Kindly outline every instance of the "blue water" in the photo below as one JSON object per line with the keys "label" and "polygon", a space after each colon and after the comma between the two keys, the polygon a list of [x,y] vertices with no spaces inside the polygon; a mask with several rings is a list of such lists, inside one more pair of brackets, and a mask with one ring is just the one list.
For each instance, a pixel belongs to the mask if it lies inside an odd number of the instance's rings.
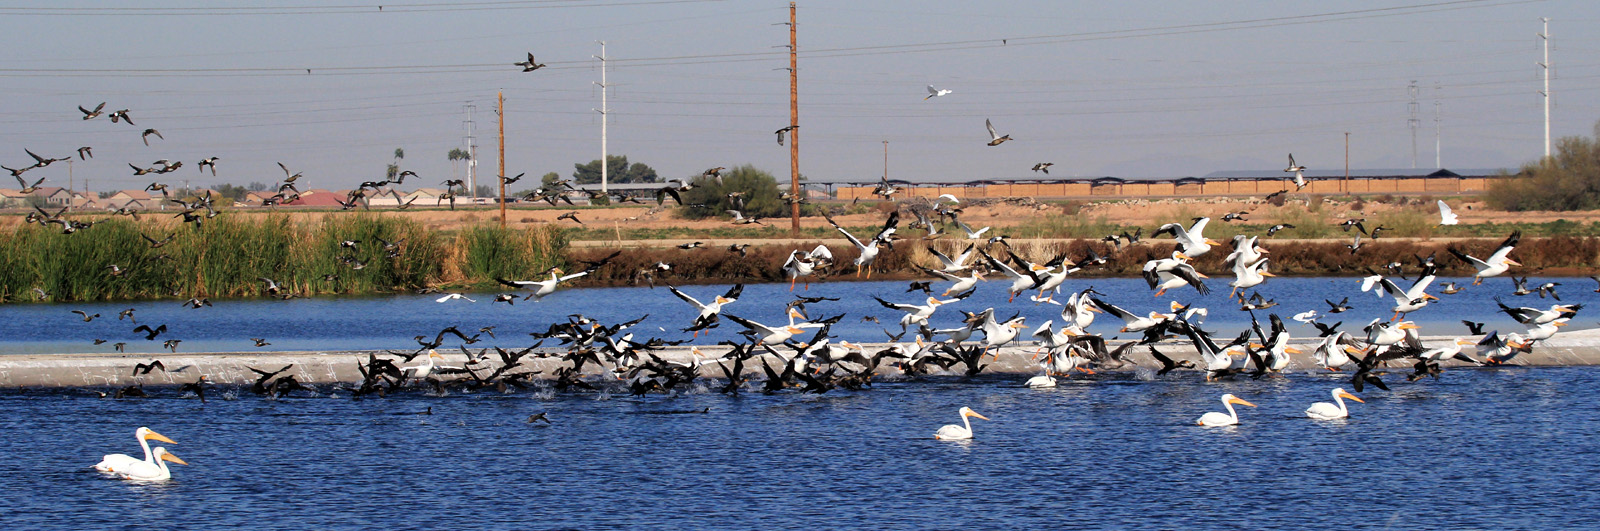
{"label": "blue water", "polygon": [[[179,352],[282,350],[319,351],[416,348],[415,335],[433,336],[442,328],[453,325],[470,334],[482,327],[494,326],[497,339],[476,345],[526,346],[532,343],[526,333],[546,330],[550,324],[578,312],[611,324],[650,315],[636,330],[640,338],[689,339],[691,335],[680,331],[692,321],[691,306],[664,288],[569,288],[537,302],[490,304],[491,294],[473,294],[477,302],[433,302],[439,295],[406,295],[363,297],[324,297],[284,301],[273,299],[215,300],[215,306],[196,310],[181,307],[177,300],[81,304],[0,304],[0,354],[112,352],[112,344],[125,341],[127,352],[161,352],[164,339],[180,339]],[[885,341],[884,328],[897,332],[900,312],[877,305],[871,295],[895,302],[921,303],[927,295],[905,292],[906,282],[822,282],[795,293],[844,299],[807,306],[813,319],[846,313],[832,333],[855,342]],[[1287,321],[1290,315],[1310,309],[1326,311],[1323,299],[1349,298],[1354,310],[1324,318],[1323,323],[1344,322],[1344,329],[1356,332],[1373,318],[1389,318],[1393,299],[1359,291],[1359,278],[1273,278],[1258,291],[1281,304],[1260,314],[1276,312]],[[1228,301],[1225,279],[1210,280],[1211,294],[1203,297],[1191,289],[1174,290],[1158,300],[1140,279],[1074,279],[1062,291],[1094,287],[1104,299],[1139,314],[1154,310],[1167,312],[1170,300],[1211,309],[1206,327],[1233,334],[1249,324],[1249,315]],[[1513,306],[1547,307],[1555,301],[1534,296],[1513,297],[1510,279],[1497,278],[1442,299],[1408,317],[1422,325],[1425,335],[1467,335],[1462,319],[1489,323],[1487,329],[1522,331],[1522,327],[1494,309],[1493,296],[1502,295]],[[1050,319],[1060,325],[1060,307],[1030,302],[1024,297],[1008,304],[1005,281],[982,282],[972,298],[941,307],[931,320],[934,327],[958,327],[962,311],[976,312],[992,306],[1000,318],[1019,311],[1033,328]],[[769,324],[785,323],[784,304],[793,298],[784,284],[752,284],[724,312]],[[1580,278],[1534,279],[1530,286],[1549,280],[1563,283],[1562,296],[1567,303],[1600,303],[1588,286],[1594,281]],[[116,319],[118,311],[136,307],[135,318],[142,324],[167,324],[169,331],[152,342],[130,332],[136,325]],[[707,344],[736,337],[739,325],[727,321],[698,341]],[[727,285],[683,287],[686,292],[705,302],[727,290]],[[1102,316],[1090,330],[1113,336],[1122,322]],[[1316,336],[1315,328],[1289,321],[1293,336]],[[1593,327],[1596,321],[1581,313],[1566,331]],[[85,324],[70,310],[81,310],[102,316]],[[259,349],[248,338],[264,338],[272,345]],[[862,316],[876,316],[882,324],[862,322]],[[937,294],[949,283],[935,283]],[[102,346],[91,343],[96,338],[108,340]]]}
{"label": "blue water", "polygon": [[[6,493],[0,520],[9,529],[459,529],[1057,529],[1590,529],[1600,495],[1596,368],[1453,369],[1437,381],[1395,382],[1393,392],[1368,391],[1348,421],[1311,421],[1300,412],[1344,379],[1320,374],[1205,384],[1192,371],[1144,381],[1129,375],[1076,380],[1052,391],[1017,388],[1015,378],[881,382],[865,392],[725,396],[701,392],[639,399],[553,393],[410,395],[359,401],[341,397],[218,400],[177,399],[171,391],[149,400],[101,400],[75,390],[0,393],[0,492]],[[130,434],[144,424],[181,443],[165,446],[189,462],[165,485],[140,485],[109,479],[89,469],[105,452],[138,453]],[[1191,423],[1229,391],[1260,406],[1241,408],[1242,426],[1203,429]],[[930,435],[966,405],[993,420],[975,420],[975,441],[935,441]],[[525,424],[523,418],[546,411],[553,426]],[[650,414],[710,407],[706,414]]]}

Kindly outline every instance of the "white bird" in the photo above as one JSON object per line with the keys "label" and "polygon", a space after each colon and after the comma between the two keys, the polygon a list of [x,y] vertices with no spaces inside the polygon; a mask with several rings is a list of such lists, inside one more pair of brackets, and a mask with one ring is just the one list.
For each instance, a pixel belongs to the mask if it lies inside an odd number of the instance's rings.
{"label": "white bird", "polygon": [[1228,299],[1232,300],[1236,294],[1243,296],[1242,291],[1262,284],[1268,277],[1275,276],[1264,269],[1270,258],[1264,258],[1248,265],[1234,267],[1236,279],[1228,284],[1233,288]]}
{"label": "white bird", "polygon": [[436,370],[441,369],[451,369],[460,370],[464,369],[463,367],[443,366],[437,365],[435,360],[441,360],[444,358],[431,348],[421,364],[412,366],[402,367],[400,372],[406,377],[420,379],[426,378]]}
{"label": "white bird", "polygon": [[1296,185],[1296,192],[1303,188],[1306,184],[1303,173],[1307,168],[1302,165],[1297,165],[1291,152],[1288,157],[1289,159],[1289,166],[1283,171],[1294,173],[1294,182]]}
{"label": "white bird", "polygon": [[1548,339],[1557,333],[1558,327],[1567,326],[1569,318],[1559,318],[1550,322],[1536,325],[1529,328],[1526,337],[1530,341],[1538,341]]}
{"label": "white bird", "polygon": [[1442,200],[1438,200],[1437,203],[1439,207],[1441,218],[1440,225],[1456,225],[1459,223],[1457,214],[1453,213],[1450,207]]}
{"label": "white bird", "polygon": [[1368,342],[1377,345],[1391,345],[1414,338],[1418,327],[1413,321],[1405,321],[1397,323],[1389,322],[1381,322],[1381,318],[1376,318],[1368,326]]}
{"label": "white bird", "polygon": [[1007,277],[1012,279],[1012,283],[1008,290],[1009,294],[1008,303],[1014,300],[1017,295],[1039,285],[1043,280],[1039,273],[1046,270],[1045,266],[1024,261],[1012,254],[1012,258],[1024,267],[1019,270],[994,258],[986,253],[981,253],[992,269],[1000,271]]}
{"label": "white bird", "polygon": [[953,93],[953,90],[947,89],[936,89],[933,85],[928,85],[927,90],[929,94],[923,99],[926,101],[931,98],[944,96]]}
{"label": "white bird", "polygon": [[941,294],[941,296],[948,296],[952,293],[957,293],[964,292],[974,287],[977,281],[983,279],[983,272],[974,269],[970,271],[968,275],[964,277],[955,275],[947,272],[937,270],[925,269],[925,271],[949,281],[955,282],[950,287]]}
{"label": "white bird", "polygon": [[463,294],[459,293],[449,293],[435,300],[438,303],[443,303],[451,300],[462,299],[471,302],[476,302],[475,300],[467,297]]}
{"label": "white bird", "polygon": [[1256,405],[1242,399],[1238,398],[1231,394],[1225,394],[1221,396],[1221,400],[1228,412],[1226,415],[1220,412],[1210,412],[1206,413],[1199,418],[1196,423],[1201,426],[1228,426],[1238,424],[1238,416],[1232,404],[1238,404],[1253,407]]}
{"label": "white bird", "polygon": [[969,417],[975,417],[985,420],[990,420],[967,407],[962,407],[959,411],[962,418],[963,425],[947,425],[940,428],[935,434],[935,438],[939,440],[965,440],[973,438],[973,434]]}
{"label": "white bird", "polygon": [[123,479],[139,481],[163,481],[171,478],[170,470],[166,467],[166,462],[187,465],[187,463],[162,447],[157,447],[152,450],[152,462],[139,461],[129,464],[125,469],[115,472]]}
{"label": "white bird", "polygon": [[1047,374],[1040,374],[1027,380],[1024,385],[1027,387],[1037,389],[1048,389],[1057,387],[1057,381],[1054,377]]}
{"label": "white bird", "polygon": [[1320,420],[1332,420],[1345,418],[1349,416],[1348,408],[1342,398],[1349,398],[1358,402],[1365,402],[1358,397],[1347,392],[1341,388],[1335,388],[1330,392],[1336,403],[1320,402],[1312,404],[1305,412],[1309,418]]}
{"label": "white bird", "polygon": [[910,324],[917,324],[921,326],[927,326],[929,317],[942,305],[957,302],[965,298],[965,295],[947,300],[941,300],[934,297],[927,297],[924,304],[918,305],[906,303],[891,303],[880,298],[874,297],[879,303],[885,307],[906,312],[899,322],[904,329]]}
{"label": "white bird", "polygon": [[694,336],[698,336],[699,331],[716,320],[716,317],[725,305],[736,302],[743,288],[743,283],[736,285],[725,294],[716,296],[711,303],[702,303],[696,299],[669,285],[669,291],[681,299],[695,307],[698,312],[691,326],[694,330]]}
{"label": "white bird", "polygon": [[1505,364],[1529,347],[1528,343],[1522,342],[1520,335],[1513,333],[1501,338],[1496,331],[1492,331],[1482,338],[1476,345],[1477,353],[1484,358],[1484,363],[1494,365]]}
{"label": "white bird", "polygon": [[1316,310],[1311,310],[1299,313],[1292,316],[1293,320],[1306,324],[1310,324],[1317,321],[1320,317]]}
{"label": "white bird", "polygon": [[1095,313],[1103,313],[1103,311],[1090,301],[1090,294],[1086,291],[1072,294],[1064,307],[1061,315],[1067,329],[1071,329],[1081,334],[1095,320]]}
{"label": "white bird", "polygon": [[1142,332],[1168,321],[1173,316],[1152,311],[1146,316],[1138,316],[1124,309],[1091,296],[1086,296],[1091,304],[1107,314],[1125,321],[1125,326],[1118,331],[1125,333],[1135,332]]}
{"label": "white bird", "polygon": [[859,253],[853,262],[857,269],[856,274],[858,278],[865,270],[866,276],[870,280],[871,272],[871,265],[879,253],[878,245],[879,241],[876,237],[864,244],[856,237],[829,219],[829,222],[857,248]]}
{"label": "white bird", "polygon": [[[790,325],[775,327],[766,325],[730,314],[725,316],[755,333],[756,344],[780,344],[797,334],[804,333],[803,326],[793,323],[795,318],[805,318],[796,310],[792,308],[789,311]],[[813,325],[819,327],[823,325]]]}
{"label": "white bird", "polygon": [[1511,260],[1508,256],[1520,239],[1520,231],[1514,231],[1487,260],[1482,260],[1469,256],[1453,247],[1447,249],[1459,259],[1472,265],[1477,271],[1472,285],[1481,285],[1482,279],[1500,275],[1508,271],[1510,266],[1522,266],[1518,262]]}
{"label": "white bird", "polygon": [[[833,262],[833,256],[827,247],[819,245],[809,253],[802,253],[798,250],[793,250],[783,266],[783,270],[790,278],[790,291],[792,292],[795,281],[800,277],[808,277],[814,274],[818,265],[829,263]],[[805,286],[809,290],[809,278]]]}
{"label": "white bird", "polygon": [[960,200],[951,194],[942,194],[935,199],[935,203],[941,200],[947,200],[954,204],[959,204]]}
{"label": "white bird", "polygon": [[969,245],[965,250],[953,258],[946,255],[930,245],[927,249],[941,264],[940,271],[952,273],[968,269],[966,262],[972,257],[975,250],[975,243]]}
{"label": "white bird", "polygon": [[957,226],[965,233],[967,239],[972,240],[983,239],[982,235],[991,229],[991,227],[986,226],[975,231],[968,225],[958,219],[956,222]]}
{"label": "white bird", "polygon": [[1199,257],[1209,251],[1211,247],[1220,244],[1214,240],[1204,237],[1203,232],[1210,220],[1209,216],[1195,219],[1191,227],[1186,230],[1180,223],[1169,223],[1162,226],[1152,234],[1152,237],[1170,233],[1179,244],[1179,251],[1191,258]]}
{"label": "white bird", "polygon": [[136,429],[135,435],[143,452],[143,459],[138,459],[125,454],[110,454],[104,455],[102,461],[95,465],[96,471],[116,473],[121,472],[134,463],[147,463],[154,465],[154,459],[148,440],[153,439],[172,444],[178,443],[146,427],[140,427]]}
{"label": "white bird", "polygon": [[525,298],[532,298],[538,301],[556,291],[560,283],[590,274],[590,270],[585,270],[577,273],[561,276],[565,272],[558,268],[551,268],[550,273],[550,279],[541,281],[512,281],[497,279],[501,283],[510,286],[532,290]]}
{"label": "white bird", "polygon": [[1522,307],[1514,308],[1504,305],[1497,297],[1496,302],[1500,307],[1500,311],[1507,314],[1520,323],[1528,325],[1538,325],[1552,322],[1559,318],[1573,315],[1584,306],[1579,304],[1572,305],[1554,304],[1547,310],[1541,310],[1530,307]]}
{"label": "white bird", "polygon": [[1363,278],[1362,288],[1364,292],[1371,290],[1376,284],[1381,290],[1376,293],[1380,296],[1388,294],[1396,301],[1396,305],[1391,309],[1396,313],[1391,320],[1398,320],[1402,315],[1419,310],[1438,298],[1424,292],[1435,279],[1434,275],[1429,274],[1418,278],[1409,289],[1403,290],[1391,280],[1380,275],[1374,275]]}
{"label": "white bird", "polygon": [[1350,355],[1349,334],[1339,330],[1332,335],[1324,338],[1314,351],[1312,356],[1314,361],[1320,366],[1331,371],[1338,371],[1343,366],[1353,361]]}
{"label": "white bird", "polygon": [[1436,363],[1452,359],[1463,361],[1474,364],[1480,364],[1475,360],[1461,352],[1462,347],[1468,345],[1473,345],[1476,343],[1468,339],[1458,337],[1454,339],[1451,346],[1429,349],[1417,355],[1419,359],[1425,362]]}
{"label": "white bird", "polygon": [[1234,249],[1224,260],[1224,265],[1231,268],[1237,268],[1241,265],[1254,263],[1261,259],[1264,254],[1268,254],[1267,250],[1257,245],[1258,237],[1254,236],[1236,235],[1233,239]]}
{"label": "white bird", "polygon": [[982,320],[979,328],[985,335],[984,339],[978,344],[984,348],[985,354],[989,349],[1000,347],[1016,339],[1021,329],[1025,328],[1025,317],[1018,316],[1004,322],[995,321],[992,308],[986,310],[979,316]]}

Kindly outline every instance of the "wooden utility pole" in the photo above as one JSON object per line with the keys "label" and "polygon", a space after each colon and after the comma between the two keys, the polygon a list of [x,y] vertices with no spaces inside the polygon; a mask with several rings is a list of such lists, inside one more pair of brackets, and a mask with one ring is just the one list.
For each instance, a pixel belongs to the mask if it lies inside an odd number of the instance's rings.
{"label": "wooden utility pole", "polygon": [[789,134],[791,157],[791,192],[793,201],[791,205],[792,224],[791,229],[792,237],[800,237],[800,225],[799,221],[801,193],[799,182],[799,154],[797,56],[796,9],[796,2],[790,2],[790,19],[789,23],[790,31],[790,77],[791,85],[790,102],[791,120]]}
{"label": "wooden utility pole", "polygon": [[505,165],[504,107],[503,91],[498,91],[497,95],[498,101],[497,109],[498,123],[498,139],[499,147],[498,166],[500,205],[500,224],[503,229],[506,225],[506,191],[505,178],[506,174]]}

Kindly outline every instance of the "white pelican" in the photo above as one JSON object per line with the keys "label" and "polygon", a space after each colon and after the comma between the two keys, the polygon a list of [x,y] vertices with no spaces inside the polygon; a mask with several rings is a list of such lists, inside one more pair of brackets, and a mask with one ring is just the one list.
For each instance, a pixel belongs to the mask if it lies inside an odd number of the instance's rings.
{"label": "white pelican", "polygon": [[1105,313],[1123,320],[1126,325],[1118,332],[1142,332],[1166,322],[1173,316],[1152,311],[1148,316],[1141,317],[1121,308],[1091,296],[1086,296],[1092,305],[1097,307]]}
{"label": "white pelican", "polygon": [[1514,231],[1496,250],[1487,260],[1480,260],[1470,256],[1452,247],[1448,249],[1457,258],[1472,265],[1477,271],[1472,285],[1478,285],[1482,283],[1482,279],[1500,275],[1508,271],[1510,266],[1522,266],[1518,262],[1511,260],[1508,256],[1520,239],[1520,231]]}
{"label": "white pelican", "polygon": [[1331,371],[1339,371],[1341,367],[1354,361],[1350,356],[1349,334],[1339,330],[1332,335],[1324,338],[1314,351],[1312,356],[1315,362],[1320,366]]}
{"label": "white pelican", "polygon": [[935,204],[942,200],[947,200],[954,204],[959,204],[960,200],[951,194],[943,194],[934,199]]}
{"label": "white pelican", "polygon": [[1046,292],[1052,290],[1056,293],[1060,293],[1060,287],[1065,281],[1069,275],[1080,270],[1074,263],[1065,259],[1064,255],[1044,264],[1048,269],[1041,277],[1041,281],[1038,287],[1040,297],[1044,297]]}
{"label": "white pelican", "polygon": [[1025,383],[1026,387],[1037,389],[1047,389],[1057,387],[1057,382],[1055,378],[1048,374],[1041,374],[1030,378]]}
{"label": "white pelican", "polygon": [[1382,319],[1375,319],[1367,326],[1368,342],[1377,345],[1391,345],[1414,338],[1418,326],[1413,321],[1405,321],[1397,323],[1389,322],[1380,322]]}
{"label": "white pelican", "polygon": [[1455,338],[1450,346],[1429,349],[1417,355],[1418,358],[1424,362],[1435,363],[1451,359],[1454,359],[1474,364],[1480,363],[1461,351],[1462,347],[1468,345],[1474,345],[1475,342],[1462,338]]}
{"label": "white pelican", "polygon": [[1275,314],[1271,314],[1270,318],[1272,331],[1265,344],[1251,344],[1252,349],[1265,349],[1264,363],[1267,371],[1280,372],[1285,369],[1291,360],[1289,354],[1299,354],[1303,352],[1299,349],[1289,346],[1290,336],[1282,320]]}
{"label": "white pelican", "polygon": [[1228,412],[1226,415],[1220,412],[1210,412],[1206,413],[1199,418],[1196,423],[1201,426],[1228,426],[1238,424],[1238,417],[1236,412],[1233,407],[1233,403],[1252,407],[1256,407],[1255,405],[1242,399],[1238,398],[1231,394],[1225,394],[1221,396],[1221,400]]}
{"label": "white pelican", "polygon": [[946,425],[939,429],[934,435],[937,440],[962,440],[971,439],[973,436],[969,417],[975,417],[985,420],[990,420],[967,407],[963,407],[958,411],[962,417],[963,425]]}
{"label": "white pelican", "polygon": [[402,374],[408,378],[426,378],[436,370],[441,369],[449,369],[460,370],[464,367],[444,366],[436,365],[436,360],[443,360],[442,356],[432,349],[429,349],[429,353],[419,365],[403,367],[401,369]]}
{"label": "white pelican", "polygon": [[143,452],[144,458],[141,460],[125,454],[110,454],[104,455],[102,461],[95,465],[95,469],[104,472],[121,472],[129,465],[142,462],[154,465],[154,459],[147,439],[153,439],[172,444],[178,443],[146,427],[140,427],[136,429],[135,435]]}
{"label": "white pelican", "polygon": [[1457,214],[1453,213],[1450,207],[1442,200],[1438,200],[1437,203],[1440,211],[1441,219],[1440,225],[1456,225],[1459,223]]}
{"label": "white pelican", "polygon": [[1358,402],[1365,402],[1358,397],[1347,392],[1342,388],[1335,388],[1330,392],[1336,403],[1322,402],[1313,403],[1305,412],[1309,418],[1320,420],[1332,420],[1345,418],[1349,416],[1347,407],[1342,398],[1349,398]]}
{"label": "white pelican", "polygon": [[1269,258],[1263,258],[1255,262],[1233,268],[1237,278],[1228,284],[1234,289],[1230,292],[1230,301],[1237,295],[1242,295],[1241,291],[1260,285],[1269,277],[1275,276],[1265,270]]}
{"label": "white pelican", "polygon": [[1236,358],[1232,357],[1233,349],[1238,348],[1249,341],[1250,331],[1246,330],[1238,337],[1226,345],[1220,347],[1203,331],[1197,327],[1180,323],[1180,327],[1190,339],[1206,366],[1206,380],[1210,381],[1218,376],[1234,373],[1244,368],[1249,362],[1248,358]]}
{"label": "white pelican", "polygon": [[1185,262],[1189,257],[1184,252],[1174,251],[1172,258],[1147,261],[1143,268],[1142,275],[1152,289],[1157,290],[1154,296],[1159,297],[1168,289],[1175,289],[1187,284],[1193,286],[1200,294],[1208,294],[1209,290],[1201,279],[1209,277],[1200,273],[1191,265]]}
{"label": "white pelican", "polygon": [[1582,304],[1566,305],[1552,305],[1547,311],[1529,307],[1523,307],[1513,308],[1506,305],[1496,296],[1496,301],[1501,311],[1507,314],[1520,323],[1528,325],[1539,325],[1551,322],[1563,317],[1569,317],[1584,307]]}
{"label": "white pelican", "polygon": [[984,252],[980,251],[993,270],[999,270],[1014,281],[1008,290],[1010,294],[1008,302],[1014,301],[1016,295],[1040,285],[1042,279],[1039,273],[1048,269],[1044,266],[1027,262],[1013,254],[1009,256],[1022,267],[1020,271],[996,259]]}
{"label": "white pelican", "polygon": [[[793,250],[783,266],[783,270],[790,279],[790,291],[792,292],[794,284],[799,277],[808,277],[814,274],[816,268],[819,264],[825,264],[833,262],[833,256],[827,247],[819,245],[809,253],[802,253],[798,250]],[[805,286],[809,290],[809,278]]]}
{"label": "white pelican", "polygon": [[985,311],[982,317],[982,323],[979,328],[986,335],[980,343],[986,352],[991,348],[996,348],[1011,342],[1019,335],[1019,331],[1025,327],[1025,317],[1017,316],[1005,322],[995,321],[993,314],[992,308]]}
{"label": "white pelican", "polygon": [[1477,343],[1476,348],[1479,355],[1485,358],[1484,363],[1495,365],[1503,364],[1508,362],[1521,352],[1526,351],[1529,345],[1521,340],[1521,336],[1517,334],[1508,334],[1505,338],[1501,338],[1496,331],[1491,331]]}
{"label": "white pelican", "polygon": [[1554,335],[1558,331],[1558,327],[1567,326],[1569,318],[1559,318],[1550,322],[1536,325],[1529,328],[1526,337],[1530,342],[1548,339]]}
{"label": "white pelican", "polygon": [[756,344],[780,344],[796,334],[803,333],[803,329],[793,323],[792,319],[799,313],[791,307],[789,315],[791,319],[791,324],[787,326],[775,327],[769,326],[730,314],[725,316],[755,333]]}
{"label": "white pelican", "polygon": [[992,228],[988,226],[983,227],[980,229],[974,230],[964,222],[957,219],[956,222],[957,227],[961,229],[965,235],[966,239],[973,240],[983,239],[983,234]]}
{"label": "white pelican", "polygon": [[669,290],[676,296],[692,305],[698,310],[698,314],[693,321],[691,328],[695,336],[710,324],[715,322],[724,305],[736,302],[742,291],[742,283],[736,285],[723,295],[718,295],[711,303],[702,303],[696,299],[669,285]]}
{"label": "white pelican", "polygon": [[873,238],[864,244],[856,237],[829,219],[827,220],[858,249],[858,257],[852,260],[857,269],[856,276],[860,277],[864,270],[868,279],[871,275],[871,266],[879,253],[878,245],[880,240]]}
{"label": "white pelican", "polygon": [[1391,280],[1380,275],[1374,275],[1363,278],[1362,291],[1370,291],[1376,284],[1381,290],[1375,293],[1381,296],[1385,294],[1390,296],[1396,301],[1396,305],[1391,309],[1396,313],[1391,320],[1397,320],[1405,314],[1419,310],[1438,298],[1424,292],[1435,279],[1435,275],[1427,274],[1417,279],[1409,289],[1403,290]]}
{"label": "white pelican", "polygon": [[550,279],[541,281],[513,281],[501,279],[495,279],[504,285],[533,290],[526,298],[532,298],[537,301],[554,292],[560,283],[587,275],[593,270],[589,269],[569,275],[561,275],[565,272],[558,268],[549,269]]}
{"label": "white pelican", "polygon": [[1065,305],[1061,314],[1065,327],[1079,333],[1087,329],[1093,322],[1095,318],[1095,313],[1103,313],[1103,311],[1090,301],[1091,295],[1086,291],[1072,294]]}
{"label": "white pelican", "polygon": [[1268,251],[1257,245],[1258,236],[1247,236],[1241,234],[1233,237],[1234,249],[1224,260],[1224,265],[1233,268],[1237,268],[1241,265],[1254,263],[1262,258]]}
{"label": "white pelican", "polygon": [[944,96],[953,93],[953,90],[947,89],[936,89],[933,85],[928,85],[927,88],[929,94],[924,99],[925,101],[932,98]]}
{"label": "white pelican", "polygon": [[941,294],[941,296],[948,296],[953,293],[959,293],[964,292],[974,287],[978,281],[983,279],[983,273],[974,269],[970,271],[968,275],[964,277],[955,275],[948,272],[924,268],[924,271],[954,283]]}
{"label": "white pelican", "polygon": [[1193,225],[1187,231],[1180,223],[1169,223],[1162,226],[1152,234],[1152,238],[1165,233],[1172,234],[1179,245],[1180,250],[1190,258],[1201,256],[1210,250],[1212,246],[1221,244],[1203,236],[1203,231],[1211,218],[1208,217],[1195,218]]}
{"label": "white pelican", "polygon": [[931,296],[926,298],[924,305],[917,305],[906,303],[892,303],[877,297],[872,297],[885,307],[906,312],[899,322],[904,329],[910,324],[919,324],[919,326],[927,326],[929,317],[942,305],[957,302],[966,298],[962,296],[946,300],[941,300]]}
{"label": "white pelican", "polygon": [[942,253],[932,246],[928,246],[927,249],[941,264],[939,271],[949,273],[953,273],[970,268],[965,264],[973,255],[975,248],[975,243],[967,245],[969,246],[959,254],[953,258]]}
{"label": "white pelican", "polygon": [[187,465],[187,463],[162,447],[157,447],[152,450],[152,462],[139,461],[129,464],[126,468],[115,472],[123,479],[139,481],[163,481],[171,478],[171,474],[165,463],[170,462]]}
{"label": "white pelican", "polygon": [[471,299],[460,293],[449,293],[435,300],[438,303],[443,303],[451,300],[455,300],[459,299],[468,301],[469,302],[477,302],[473,299]]}

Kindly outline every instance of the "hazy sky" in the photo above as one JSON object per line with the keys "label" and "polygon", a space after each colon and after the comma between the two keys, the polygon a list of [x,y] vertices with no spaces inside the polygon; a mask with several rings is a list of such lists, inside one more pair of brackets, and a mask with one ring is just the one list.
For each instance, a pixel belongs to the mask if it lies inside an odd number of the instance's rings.
{"label": "hazy sky", "polygon": [[[883,141],[887,140],[891,178],[954,181],[1027,177],[1034,162],[1052,161],[1055,176],[1176,177],[1229,169],[1279,169],[1289,152],[1314,169],[1343,168],[1345,132],[1349,132],[1352,168],[1412,166],[1407,84],[1419,84],[1418,166],[1434,166],[1434,101],[1441,103],[1444,167],[1513,167],[1542,154],[1539,16],[1552,18],[1553,136],[1589,135],[1600,113],[1600,1],[1307,1],[1121,2],[803,1],[799,3],[801,171],[817,181],[869,180],[883,173]],[[446,152],[463,144],[466,101],[475,102],[481,176],[495,174],[495,91],[505,90],[508,174],[570,173],[600,153],[598,39],[612,59],[610,149],[672,178],[747,163],[788,177],[788,148],[777,146],[772,132],[788,123],[787,1],[556,0],[370,4],[355,0],[277,4],[256,0],[158,3],[0,2],[0,162],[12,167],[31,163],[22,148],[57,158],[92,145],[96,158],[73,165],[74,177],[98,189],[144,186],[126,165],[174,158],[188,166],[162,180],[192,179],[196,186],[278,180],[281,160],[316,187],[345,188],[380,178],[396,147],[406,150],[403,166],[423,176],[414,184],[434,186],[454,172]],[[81,120],[75,106],[103,102],[111,109],[129,108],[138,126]],[[511,65],[530,51],[549,67],[528,74]],[[985,118],[1015,141],[986,147]],[[66,185],[66,164],[27,174],[49,176],[46,185]],[[216,178],[191,169],[209,155],[221,157]],[[166,136],[144,147],[138,135],[147,126]],[[956,92],[924,102],[928,83]]]}

